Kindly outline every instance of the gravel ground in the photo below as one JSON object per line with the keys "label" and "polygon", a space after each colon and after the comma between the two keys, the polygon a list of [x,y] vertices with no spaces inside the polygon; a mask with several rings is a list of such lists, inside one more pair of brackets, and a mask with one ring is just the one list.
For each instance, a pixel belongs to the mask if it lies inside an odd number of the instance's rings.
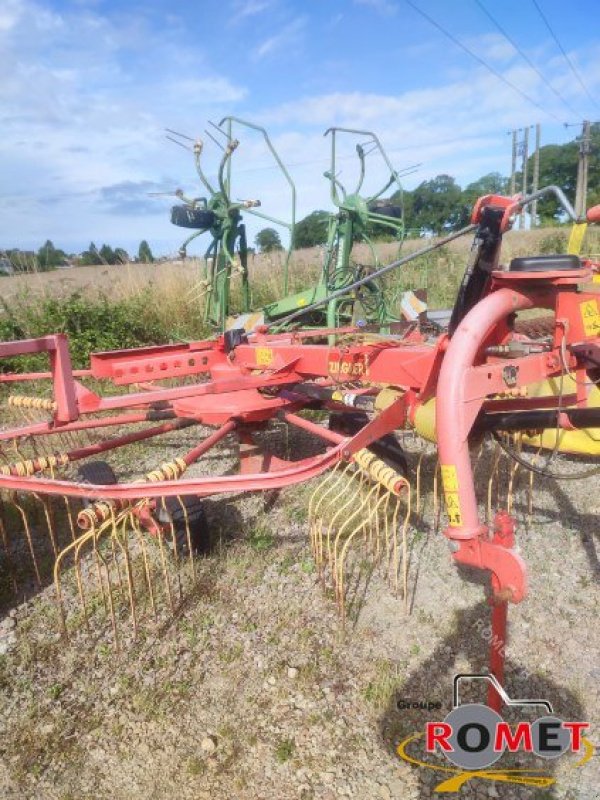
{"label": "gravel ground", "polygon": [[[359,617],[342,629],[332,599],[321,587],[308,546],[307,506],[312,486],[296,487],[278,496],[217,499],[207,502],[207,514],[217,542],[214,552],[199,561],[196,584],[189,586],[174,618],[163,614],[158,623],[142,625],[136,642],[125,641],[115,653],[108,624],[99,620],[91,635],[81,633],[67,646],[50,623],[56,615],[52,585],[6,612],[0,630],[0,796],[12,800],[144,800],[170,797],[219,800],[335,800],[339,798],[411,800],[432,797],[444,773],[408,766],[395,755],[396,742],[422,728],[431,715],[421,710],[398,710],[397,700],[442,702],[441,719],[451,707],[452,677],[456,671],[485,669],[487,654],[485,626],[489,617],[482,584],[460,575],[449,559],[448,548],[432,517],[431,486],[434,460],[424,460],[427,505],[410,527],[410,590],[408,611],[377,570],[366,581]],[[591,721],[591,740],[595,742],[599,723],[600,633],[597,623],[600,578],[597,478],[562,484],[536,478],[532,519],[527,525],[527,479],[517,472],[515,509],[520,523],[518,542],[530,571],[530,596],[512,609],[506,685],[510,695],[548,698],[561,718]],[[554,764],[556,784],[544,790],[474,778],[461,789],[462,798],[600,799],[600,758],[577,770],[566,757]],[[485,495],[490,458],[486,449],[477,470],[481,494]],[[509,467],[502,461],[499,486],[505,486]],[[565,469],[580,470],[582,465],[565,463]]]}

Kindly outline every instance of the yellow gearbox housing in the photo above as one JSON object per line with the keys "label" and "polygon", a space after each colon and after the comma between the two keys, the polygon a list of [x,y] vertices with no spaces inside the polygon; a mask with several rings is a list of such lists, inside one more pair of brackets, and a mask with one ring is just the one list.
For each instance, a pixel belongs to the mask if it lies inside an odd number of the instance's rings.
{"label": "yellow gearbox housing", "polygon": [[[535,447],[541,447],[545,449],[554,449],[558,440],[558,452],[589,456],[600,456],[600,427],[592,428],[573,430],[555,429],[546,429],[540,433],[523,436],[523,443]],[[528,386],[528,397],[546,397],[559,394],[561,378],[552,378]],[[573,394],[578,390],[574,377],[568,374],[563,377],[563,394]],[[594,385],[591,389],[588,396],[588,407],[600,408],[600,389]]]}
{"label": "yellow gearbox housing", "polygon": [[[564,453],[600,457],[600,427],[575,430],[547,429],[541,432],[523,433],[523,443],[536,448],[554,449],[558,433],[558,451]],[[417,408],[414,418],[414,428],[419,435],[428,441],[436,442],[436,402],[435,397]],[[552,378],[528,386],[526,396],[530,398],[539,398],[559,395],[561,384],[561,378]],[[566,395],[575,393],[577,389],[576,381],[573,376],[566,374],[563,379],[562,392]],[[596,386],[591,386],[588,398],[588,407],[600,408],[600,389]]]}

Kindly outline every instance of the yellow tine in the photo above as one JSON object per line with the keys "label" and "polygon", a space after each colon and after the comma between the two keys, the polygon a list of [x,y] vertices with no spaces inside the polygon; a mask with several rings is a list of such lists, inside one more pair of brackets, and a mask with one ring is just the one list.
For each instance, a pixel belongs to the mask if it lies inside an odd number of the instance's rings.
{"label": "yellow tine", "polygon": [[371,495],[377,491],[379,485],[375,485],[370,487],[366,494],[363,495],[361,500],[354,510],[344,521],[337,531],[333,545],[331,559],[331,569],[335,587],[339,584],[338,577],[338,550],[340,542],[348,527],[350,527],[358,516],[360,521],[357,529],[363,530],[365,523],[364,517],[362,515],[366,506],[367,510],[367,517],[373,512],[370,503]]}
{"label": "yellow tine", "polygon": [[422,476],[422,464],[425,454],[426,454],[424,449],[420,454],[418,459],[416,471],[416,492],[415,515],[418,517],[420,513],[421,488]]}
{"label": "yellow tine", "polygon": [[[520,464],[516,461],[512,461],[510,468],[508,485],[507,490],[506,502],[507,512],[511,515],[513,502],[513,493],[515,480]],[[516,451],[520,453],[522,446],[522,436],[513,437],[513,443],[516,447]]]}
{"label": "yellow tine", "polygon": [[0,537],[2,540],[7,565],[13,587],[13,592],[16,593],[18,589],[18,585],[10,551],[10,545],[7,531],[4,519],[4,501],[0,497]]}
{"label": "yellow tine", "polygon": [[[359,533],[362,528],[362,524],[360,521],[349,534],[345,540],[341,550],[340,556],[336,563],[337,569],[336,585],[340,600],[340,606],[342,625],[345,625],[344,578],[344,562],[350,546],[355,536]],[[377,485],[370,491],[377,491],[378,487]],[[379,503],[383,502],[385,495],[380,498]],[[347,522],[349,525],[350,519]]]}
{"label": "yellow tine", "polygon": [[[323,501],[330,495],[336,499],[340,498],[337,494],[333,495],[337,487],[346,477],[349,471],[353,470],[353,466],[351,462],[347,464],[342,468],[342,462],[338,462],[334,470],[330,472],[327,479],[320,485],[324,490],[313,506],[309,503],[309,520],[311,515],[315,521],[311,526],[311,534],[314,535],[314,542],[313,551],[316,564],[320,571],[323,559],[322,543],[323,545],[322,530],[323,514],[317,518],[317,514]],[[313,501],[320,487],[318,487],[311,497],[311,502]],[[327,484],[332,478],[332,485],[327,488]]]}
{"label": "yellow tine", "polygon": [[169,606],[172,612],[174,611],[174,605],[168,571],[164,548],[165,548],[164,541],[164,537],[161,529],[158,534],[159,550],[163,576],[167,598],[169,603]]}
{"label": "yellow tine", "polygon": [[501,451],[500,445],[496,441],[495,444],[494,455],[489,480],[488,478],[487,497],[487,513],[486,520],[488,525],[491,524],[492,514],[492,495],[494,478],[498,471],[498,467]]}
{"label": "yellow tine", "polygon": [[[176,497],[181,507],[185,523],[186,533],[186,537],[188,548],[189,558],[193,577],[196,578],[196,567],[192,544],[191,532],[189,522],[189,518],[187,509],[180,495]],[[287,432],[287,425],[285,429]]]}
{"label": "yellow tine", "polygon": [[155,604],[150,565],[148,559],[145,543],[145,536],[141,529],[137,517],[133,514],[132,523],[133,529],[138,539],[138,542],[141,548],[144,567],[144,572],[146,579],[150,600],[151,607],[153,615],[156,618],[157,613]]}
{"label": "yellow tine", "polygon": [[42,586],[42,582],[36,557],[29,523],[25,509],[16,501],[16,495],[11,502],[17,509],[22,519],[28,545],[34,568],[37,583],[39,588]]}
{"label": "yellow tine", "polygon": [[[402,530],[403,546],[403,595],[405,610],[408,613],[408,553],[407,534],[411,516],[411,494],[409,489],[407,496],[406,504],[407,506]],[[396,583],[396,592],[397,590],[397,581]]]}
{"label": "yellow tine", "polygon": [[441,515],[441,505],[439,495],[439,484],[440,466],[439,457],[436,461],[434,470],[433,489],[433,529],[434,533],[438,531]]}
{"label": "yellow tine", "polygon": [[131,618],[133,629],[133,637],[137,638],[137,625],[136,606],[134,582],[131,566],[130,556],[128,546],[127,526],[129,522],[128,517],[132,516],[131,512],[129,511],[119,516],[122,527],[120,537],[116,521],[114,529],[114,538],[121,550],[125,563],[125,570],[127,581],[128,596],[131,613]]}
{"label": "yellow tine", "polygon": [[[357,471],[351,475],[351,481],[359,484],[352,493],[352,489],[348,490],[348,499],[339,507],[332,517],[328,526],[325,539],[326,541],[326,549],[327,563],[332,564],[331,537],[334,526],[338,520],[345,512],[347,508],[353,504],[357,497],[361,496],[361,490],[366,479],[363,471]],[[360,504],[359,508],[363,507],[364,503]]]}
{"label": "yellow tine", "polygon": [[117,651],[121,648],[117,628],[112,585],[109,566],[98,547],[98,543],[100,532],[111,527],[111,540],[112,538],[112,530],[113,520],[109,518],[101,527],[93,538],[93,545],[101,564],[100,569],[100,575],[102,581],[102,566],[104,569],[104,573],[106,577],[106,594],[108,601],[109,612],[115,647]]}

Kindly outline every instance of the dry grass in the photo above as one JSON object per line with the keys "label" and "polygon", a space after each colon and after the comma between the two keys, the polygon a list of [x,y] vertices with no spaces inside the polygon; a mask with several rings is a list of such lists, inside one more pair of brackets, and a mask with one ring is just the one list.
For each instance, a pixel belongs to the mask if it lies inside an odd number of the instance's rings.
{"label": "dry grass", "polygon": [[[174,338],[202,334],[203,293],[200,282],[204,275],[201,259],[189,259],[184,262],[176,261],[151,264],[128,264],[117,267],[103,266],[86,266],[52,272],[23,274],[0,279],[1,296],[9,304],[18,300],[30,302],[36,297],[65,297],[77,292],[89,297],[104,295],[117,299],[143,295],[173,332]],[[428,256],[418,259],[390,277],[390,289],[428,288],[430,307],[445,307],[452,303],[468,254],[471,242],[470,237],[465,237]],[[250,271],[253,294],[252,307],[257,308],[283,296],[283,253],[250,255]],[[516,256],[566,248],[569,229],[565,228],[545,228],[523,232],[514,231],[507,234],[504,241],[504,262]],[[290,292],[300,290],[313,284],[319,273],[323,257],[322,247],[295,251],[290,268]],[[398,257],[398,247],[393,243],[378,243],[375,248],[381,263],[386,264]],[[372,264],[372,257],[366,245],[357,245],[352,256],[357,264]],[[404,243],[401,254],[412,253],[430,242],[420,239],[412,239]],[[587,248],[596,252],[600,251],[600,237],[595,230],[593,236],[588,234]],[[239,280],[234,279],[232,297],[234,310],[239,303]]]}

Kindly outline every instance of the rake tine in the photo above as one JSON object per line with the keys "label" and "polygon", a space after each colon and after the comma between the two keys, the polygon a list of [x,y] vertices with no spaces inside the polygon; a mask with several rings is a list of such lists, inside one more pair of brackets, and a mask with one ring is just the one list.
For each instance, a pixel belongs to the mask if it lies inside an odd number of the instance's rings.
{"label": "rake tine", "polygon": [[54,528],[51,518],[47,499],[40,497],[37,493],[33,493],[33,497],[41,503],[43,510],[49,537],[55,558],[57,557],[58,551]]}
{"label": "rake tine", "polygon": [[424,449],[419,455],[416,471],[416,492],[415,515],[417,517],[419,517],[420,513],[421,487],[422,477],[422,464],[425,454]]}
{"label": "rake tine", "polygon": [[166,561],[164,549],[164,536],[162,530],[159,530],[158,535],[159,548],[161,564],[166,593],[171,611],[172,613],[174,610],[174,606],[170,582],[168,574],[167,562]]}
{"label": "rake tine", "polygon": [[149,594],[152,613],[155,618],[157,617],[157,613],[155,603],[150,566],[148,560],[145,542],[145,537],[139,525],[137,518],[133,514],[132,522],[132,526],[137,538],[142,551],[142,555],[144,567],[144,572]]}
{"label": "rake tine", "polygon": [[494,454],[490,476],[488,480],[487,495],[487,514],[486,521],[488,525],[491,523],[492,515],[492,501],[493,481],[498,471],[498,467],[501,451],[500,445],[496,441],[495,445]]}
{"label": "rake tine", "polygon": [[[325,480],[317,488],[312,494],[309,503],[309,520],[313,519],[311,526],[311,543],[315,560],[320,575],[321,572],[323,559],[322,546],[322,516],[318,518],[316,515],[322,503],[328,495],[336,489],[338,485],[346,476],[349,471],[352,467],[351,462],[342,468],[342,462],[338,462],[334,470],[330,472]],[[319,495],[313,509],[312,505],[319,492],[323,492]],[[332,483],[330,487],[326,485]]]}
{"label": "rake tine", "polygon": [[368,504],[368,512],[364,522],[365,544],[365,549],[367,554],[371,553],[376,562],[379,554],[379,544],[378,533],[379,535],[378,517],[376,513],[378,499],[380,492],[380,486],[376,484],[377,491],[374,498],[370,492],[367,494]]}
{"label": "rake tine", "polygon": [[102,570],[100,556],[94,543],[94,561],[96,569],[96,574],[100,591],[103,599],[104,610],[108,615],[109,611],[108,600],[106,596],[105,591],[104,583],[102,577]]}
{"label": "rake tine", "polygon": [[[118,592],[122,601],[124,597],[124,588],[119,561],[115,547],[115,533],[114,529],[110,536],[111,559],[111,563],[116,570],[118,591]],[[113,519],[113,525],[114,523],[114,517]]]}
{"label": "rake tine", "polygon": [[[87,531],[64,548],[60,552],[55,560],[53,573],[56,597],[61,625],[61,630],[64,637],[68,639],[68,633],[66,615],[64,608],[61,575],[62,562],[71,551],[75,550],[75,563],[78,563],[78,552],[84,542],[93,536],[93,531]],[[83,594],[83,586],[78,582],[78,586],[84,612],[84,619],[87,624],[87,611]]]}
{"label": "rake tine", "polygon": [[114,533],[118,545],[122,551],[125,563],[125,570],[127,581],[128,596],[131,613],[131,618],[133,629],[133,634],[134,640],[137,636],[137,623],[136,610],[135,591],[128,546],[128,539],[126,531],[126,527],[128,523],[129,514],[123,514],[121,518],[122,528],[122,542],[118,530],[117,523],[115,523]]}
{"label": "rake tine", "polygon": [[36,556],[26,511],[23,508],[14,498],[12,503],[18,511],[21,516],[30,553],[35,573],[38,588],[42,588],[42,582]]}
{"label": "rake tine", "polygon": [[387,569],[388,573],[387,580],[390,580],[389,572],[390,570],[390,544],[391,540],[390,531],[389,510],[389,506],[391,495],[388,491],[386,502],[381,517],[382,515],[384,529],[385,551],[387,563]]}
{"label": "rake tine", "polygon": [[339,596],[339,589],[340,583],[343,584],[339,579],[339,569],[338,548],[343,535],[348,527],[352,524],[353,521],[358,515],[360,522],[353,531],[363,530],[366,523],[362,515],[363,510],[367,507],[367,519],[371,513],[370,504],[370,496],[377,487],[375,486],[370,488],[367,494],[363,496],[360,503],[350,515],[345,520],[339,528],[335,537],[330,559],[330,563],[336,596]]}
{"label": "rake tine", "polygon": [[14,567],[10,552],[10,545],[7,531],[4,519],[4,502],[2,498],[0,498],[0,535],[5,553],[6,562],[11,579],[14,593],[18,592],[18,584]]}
{"label": "rake tine", "polygon": [[[402,546],[403,552],[403,595],[405,611],[408,614],[408,551],[407,534],[411,516],[411,497],[410,486],[407,493],[407,507],[402,530],[402,534],[403,542]],[[400,503],[398,499],[397,507],[399,508]]]}
{"label": "rake tine", "polygon": [[196,579],[196,565],[193,551],[191,533],[189,522],[189,516],[185,505],[181,497],[178,494],[177,498],[183,514],[186,531],[186,537],[188,548],[189,557],[193,578]]}
{"label": "rake tine", "polygon": [[[54,568],[54,581],[62,626],[64,635],[68,638],[68,633],[64,608],[62,588],[62,582],[60,578],[62,563],[71,552],[74,551],[74,562],[76,566],[76,575],[80,576],[79,561],[81,548],[89,541],[94,540],[96,536],[96,531],[93,527],[92,529],[84,533],[60,551],[55,561]],[[88,618],[87,611],[83,589],[83,584],[78,578],[78,589],[84,614],[84,619],[87,625]]]}
{"label": "rake tine", "polygon": [[[180,566],[183,566],[184,560],[184,553],[179,554],[179,544],[175,530],[174,522],[171,517],[170,525],[172,534],[172,542],[174,557],[176,568],[175,577],[176,577],[180,603],[182,602],[184,597]],[[191,542],[191,535],[189,535],[189,527],[186,525],[186,536],[188,539],[188,547],[191,556],[191,550],[190,546]],[[182,505],[181,497],[177,497],[179,504]]]}
{"label": "rake tine", "polygon": [[[345,623],[344,582],[344,564],[347,552],[354,538],[362,530],[362,522],[359,522],[346,538],[342,547],[339,559],[337,563],[336,588],[336,593],[338,594],[342,627]],[[347,527],[357,512],[344,523],[344,527]],[[375,485],[370,491],[375,492],[379,491],[379,486]],[[385,498],[382,497],[379,503]]]}
{"label": "rake tine", "polygon": [[[528,504],[527,527],[528,531],[530,529],[533,513],[533,491],[535,474],[532,470],[528,470]],[[540,445],[532,461],[533,465],[535,465],[541,454],[542,448]]]}
{"label": "rake tine", "polygon": [[393,585],[395,594],[398,595],[398,582],[399,560],[398,552],[397,531],[398,519],[400,503],[399,498],[396,496],[392,514],[391,531],[392,529],[391,540],[391,552],[387,558],[391,558],[392,563],[391,568],[393,579]]}
{"label": "rake tine", "polygon": [[436,461],[434,470],[433,489],[433,503],[434,507],[433,512],[433,530],[435,534],[438,530],[441,517],[441,505],[439,495],[439,477],[441,473],[439,458]]}
{"label": "rake tine", "polygon": [[[513,461],[510,467],[509,478],[507,490],[506,502],[507,512],[511,515],[514,496],[513,491],[516,476],[520,466],[517,461]],[[522,436],[515,437],[513,439],[513,443],[515,446],[518,453],[520,454],[522,447]]]}
{"label": "rake tine", "polygon": [[[352,478],[355,483],[358,475],[358,486],[353,494],[350,494],[346,502],[341,505],[332,517],[327,529],[326,537],[327,559],[328,563],[332,564],[331,538],[331,534],[334,526],[338,519],[354,501],[361,493],[365,479],[364,475],[361,471],[353,473]],[[359,507],[364,508],[364,500]],[[356,512],[355,511],[350,518],[354,518]]]}
{"label": "rake tine", "polygon": [[[172,546],[175,564],[177,568],[181,560],[180,558],[174,521],[173,520],[172,515],[167,515],[166,506],[166,498],[162,497],[161,500],[162,507],[169,519],[170,539]],[[176,569],[177,585],[179,593],[179,599],[181,603],[183,596],[182,586],[178,569]],[[172,599],[171,601],[171,607],[173,611]]]}
{"label": "rake tine", "polygon": [[98,541],[100,533],[103,529],[107,528],[111,520],[109,520],[96,532],[94,532],[93,540],[94,548],[102,565],[99,570],[101,582],[102,580],[102,566],[106,576],[106,589],[108,600],[108,605],[115,646],[115,650],[119,651],[120,647],[114,606],[113,591],[110,575],[110,569],[104,557],[98,548]]}

